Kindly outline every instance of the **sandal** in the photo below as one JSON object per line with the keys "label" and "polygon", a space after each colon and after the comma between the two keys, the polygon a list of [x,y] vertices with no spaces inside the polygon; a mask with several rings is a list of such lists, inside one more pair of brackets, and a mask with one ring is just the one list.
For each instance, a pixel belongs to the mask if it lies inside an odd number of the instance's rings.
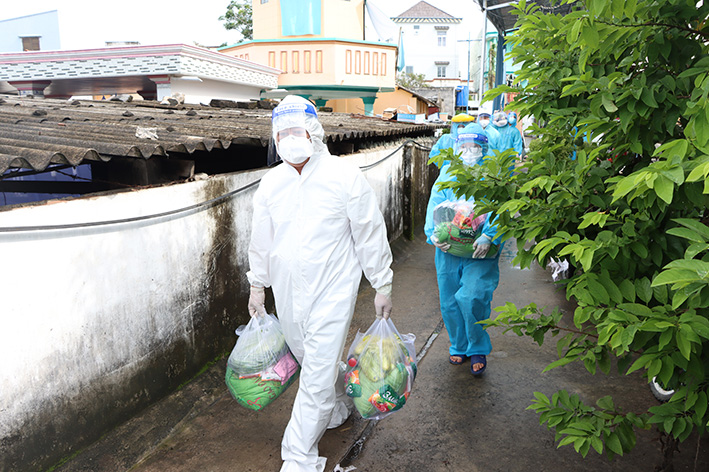
{"label": "sandal", "polygon": [[[486,369],[487,364],[485,355],[474,355],[470,357],[471,361],[471,373],[477,377],[482,375]],[[474,370],[473,365],[478,364],[483,364],[482,368],[478,370]]]}
{"label": "sandal", "polygon": [[[450,364],[457,365],[461,365],[469,358],[465,355],[455,354],[457,355],[451,355],[449,356],[449,360]],[[454,360],[454,358],[456,358],[461,359],[458,361]]]}

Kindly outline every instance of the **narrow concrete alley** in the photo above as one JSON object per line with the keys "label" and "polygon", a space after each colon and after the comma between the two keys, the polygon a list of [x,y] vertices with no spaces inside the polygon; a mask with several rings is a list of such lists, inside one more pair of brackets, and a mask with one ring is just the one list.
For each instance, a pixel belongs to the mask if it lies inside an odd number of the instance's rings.
{"label": "narrow concrete alley", "polygon": [[[491,329],[493,348],[485,375],[476,379],[470,374],[469,363],[457,367],[448,363],[448,338],[440,316],[432,246],[426,245],[421,230],[414,241],[399,240],[392,245],[395,256],[392,319],[401,333],[415,333],[420,368],[411,398],[402,410],[378,422],[363,420],[356,412],[339,428],[327,431],[320,443],[320,454],[328,458],[326,470],[331,471],[338,465],[368,472],[408,471],[615,471],[632,472],[651,471],[660,461],[660,446],[654,431],[641,431],[635,450],[611,461],[593,451],[584,459],[570,447],[555,448],[554,433],[539,423],[537,414],[526,409],[537,390],[548,395],[563,387],[590,404],[609,393],[623,410],[641,412],[656,402],[643,378],[636,373],[629,376],[613,374],[591,376],[581,364],[572,364],[541,374],[545,366],[556,358],[556,340],[549,338],[541,348],[530,339]],[[280,466],[280,442],[297,389],[297,383],[261,412],[246,410],[231,398],[224,384],[225,357],[184,387],[120,427],[60,467],[56,471],[208,472],[276,472]],[[514,242],[508,242],[500,258],[501,279],[493,301],[493,308],[509,301],[521,306],[532,302],[549,307],[557,306],[571,314],[574,308],[552,281],[549,272],[535,266],[531,271],[513,267]],[[682,444],[675,456],[676,471],[706,471],[709,463],[709,439],[698,441],[695,434]],[[371,288],[364,287],[360,292],[347,346],[359,329],[364,332],[374,319]]]}

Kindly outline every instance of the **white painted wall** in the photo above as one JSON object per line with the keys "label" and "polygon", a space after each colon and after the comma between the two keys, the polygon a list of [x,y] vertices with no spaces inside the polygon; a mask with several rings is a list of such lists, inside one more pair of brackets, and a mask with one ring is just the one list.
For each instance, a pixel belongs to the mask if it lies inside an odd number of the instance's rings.
{"label": "white painted wall", "polygon": [[198,104],[202,103],[209,104],[212,99],[221,99],[239,101],[247,101],[259,97],[263,87],[257,86],[206,79],[196,80],[171,77],[169,84],[157,84],[158,101],[175,93],[183,93],[185,96],[185,103]]}
{"label": "white painted wall", "polygon": [[[74,229],[10,232],[0,231],[0,249],[3,255],[0,285],[5,293],[0,314],[0,437],[10,439],[0,455],[0,470],[26,469],[17,461],[34,459],[33,468],[51,463],[78,447],[91,441],[113,424],[100,425],[100,421],[116,422],[115,414],[134,411],[153,401],[160,390],[153,384],[178,384],[190,377],[200,366],[189,365],[196,358],[211,358],[232,346],[210,346],[214,353],[197,352],[218,335],[233,339],[233,330],[246,319],[248,248],[252,212],[250,203],[255,187],[230,198],[226,203],[209,209],[137,222]],[[42,204],[0,211],[0,228],[73,224],[122,219],[167,212],[197,204],[239,188],[260,178],[266,171],[256,170],[212,177],[208,180]],[[403,158],[402,151],[364,173],[379,197],[391,240],[402,235]],[[392,152],[392,147],[342,158],[361,166],[374,163]],[[214,304],[214,291],[234,291],[229,307]],[[229,254],[230,272],[224,270],[222,254]],[[175,345],[184,346],[182,356],[175,359]],[[206,326],[220,333],[205,332]],[[244,312],[235,314],[237,304]]]}
{"label": "white painted wall", "polygon": [[[458,50],[459,46],[458,39],[467,39],[467,30],[464,38],[459,38],[459,32],[460,24],[402,23],[398,25],[402,28],[403,34],[405,61],[406,66],[412,66],[414,74],[425,74],[427,80],[437,79],[437,68],[436,61],[449,61],[445,77],[450,78],[467,77],[466,67],[467,63],[467,46],[465,56],[461,63],[459,59]],[[438,46],[438,33],[434,26],[448,26],[449,28],[446,32],[446,47]]]}

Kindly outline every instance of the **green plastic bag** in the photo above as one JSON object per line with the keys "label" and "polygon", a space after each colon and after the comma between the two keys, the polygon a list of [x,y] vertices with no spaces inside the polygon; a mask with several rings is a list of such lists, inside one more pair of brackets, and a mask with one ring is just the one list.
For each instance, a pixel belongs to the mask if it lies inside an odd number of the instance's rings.
{"label": "green plastic bag", "polygon": [[[476,216],[473,203],[463,200],[453,202],[447,201],[435,206],[433,214],[434,229],[433,234],[440,243],[450,243],[447,253],[458,257],[471,258],[475,250],[473,246],[475,242],[482,234],[482,230],[487,217],[486,214]],[[491,244],[485,258],[494,258],[500,249],[497,245]]]}

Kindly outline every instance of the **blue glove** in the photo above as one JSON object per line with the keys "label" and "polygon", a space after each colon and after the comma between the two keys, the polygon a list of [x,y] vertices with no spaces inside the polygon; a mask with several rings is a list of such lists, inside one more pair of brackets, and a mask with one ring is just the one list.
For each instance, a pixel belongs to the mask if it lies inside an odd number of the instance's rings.
{"label": "blue glove", "polygon": [[472,258],[478,259],[480,258],[484,258],[487,254],[491,246],[491,239],[487,236],[483,234],[477,239],[473,245],[474,252]]}

